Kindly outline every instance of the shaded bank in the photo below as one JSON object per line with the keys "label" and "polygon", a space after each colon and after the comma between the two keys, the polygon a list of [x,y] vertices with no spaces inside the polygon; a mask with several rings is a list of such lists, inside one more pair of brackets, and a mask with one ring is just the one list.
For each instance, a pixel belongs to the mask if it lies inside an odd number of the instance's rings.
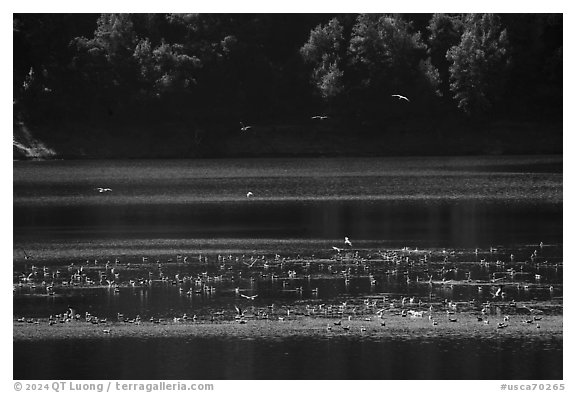
{"label": "shaded bank", "polygon": [[[317,122],[306,120],[294,121],[290,124],[254,124],[249,131],[242,132],[237,124],[229,124],[199,127],[170,123],[119,125],[103,127],[89,126],[82,124],[66,124],[55,127],[39,126],[30,128],[30,132],[22,124],[14,125],[14,159],[47,158],[169,158],[264,157],[305,157],[428,156],[528,154],[563,154],[562,122],[499,121],[482,123],[465,121],[408,119],[401,121],[395,121],[385,126],[365,126],[351,123],[343,124],[334,119]],[[28,154],[37,151],[36,146],[45,146],[45,154]],[[43,135],[42,140],[33,137],[37,134]]]}

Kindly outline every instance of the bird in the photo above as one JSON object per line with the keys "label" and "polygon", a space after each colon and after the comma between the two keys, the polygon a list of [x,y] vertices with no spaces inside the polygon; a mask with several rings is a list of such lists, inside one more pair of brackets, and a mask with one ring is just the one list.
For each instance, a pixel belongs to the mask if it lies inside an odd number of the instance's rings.
{"label": "bird", "polygon": [[247,299],[251,300],[255,300],[256,297],[258,297],[258,295],[249,296],[242,294],[239,295]]}
{"label": "bird", "polygon": [[316,116],[312,116],[311,119],[318,120],[323,120],[328,119],[328,116],[324,115],[314,115]]}
{"label": "bird", "polygon": [[26,252],[23,247],[19,247],[22,251],[24,254],[24,259],[26,260],[30,259],[30,257]]}
{"label": "bird", "polygon": [[254,196],[254,195],[253,193],[249,191],[246,195],[247,198],[250,198]]}
{"label": "bird", "polygon": [[502,288],[503,287],[499,287],[496,292],[496,293],[492,295],[494,299],[495,298],[501,296]]}
{"label": "bird", "polygon": [[113,190],[110,188],[97,187],[96,189],[99,193],[110,192]]}
{"label": "bird", "polygon": [[258,260],[254,260],[252,263],[248,264],[247,262],[242,262],[247,266],[249,267],[247,268],[252,268],[256,263],[257,261],[258,263]]}
{"label": "bird", "polygon": [[395,97],[396,97],[400,100],[404,100],[408,102],[410,102],[410,100],[406,97],[402,95],[396,94],[394,94],[390,96]]}
{"label": "bird", "polygon": [[235,304],[234,308],[235,307],[237,314],[236,318],[239,319],[237,318],[242,318],[244,315],[243,311],[237,306]]}
{"label": "bird", "polygon": [[339,253],[343,250],[337,247],[333,246],[332,248]]}
{"label": "bird", "polygon": [[345,237],[344,240],[345,245],[349,245],[347,246],[352,247],[352,244],[348,237]]}
{"label": "bird", "polygon": [[253,127],[249,126],[244,126],[244,125],[241,121],[240,123],[241,127],[241,131],[247,131],[251,129]]}

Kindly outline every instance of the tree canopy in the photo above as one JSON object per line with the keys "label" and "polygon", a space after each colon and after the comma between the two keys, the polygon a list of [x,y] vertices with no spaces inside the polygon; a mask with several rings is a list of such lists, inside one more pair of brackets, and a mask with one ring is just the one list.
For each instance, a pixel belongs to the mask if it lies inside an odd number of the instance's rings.
{"label": "tree canopy", "polygon": [[[66,138],[70,130],[83,123],[92,135],[120,135],[127,126],[177,125],[199,148],[210,137],[217,139],[238,131],[239,122],[277,125],[286,124],[307,126],[312,114],[326,113],[337,122],[387,131],[385,125],[412,119],[435,117],[507,118],[560,115],[562,99],[562,15],[526,14],[121,14],[14,14],[14,118],[47,130],[44,136]],[[410,105],[392,96],[397,94],[408,97]]]}

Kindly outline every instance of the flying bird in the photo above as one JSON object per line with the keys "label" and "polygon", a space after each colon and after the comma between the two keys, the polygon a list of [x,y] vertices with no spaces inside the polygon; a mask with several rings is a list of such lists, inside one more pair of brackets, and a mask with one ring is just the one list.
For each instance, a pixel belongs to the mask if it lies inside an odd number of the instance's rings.
{"label": "flying bird", "polygon": [[251,129],[253,127],[249,126],[245,126],[241,121],[240,123],[241,127],[241,131],[247,131]]}
{"label": "flying bird", "polygon": [[337,247],[333,246],[332,248],[339,253],[343,250]]}
{"label": "flying bird", "polygon": [[257,261],[258,260],[254,260],[253,262],[249,264],[246,262],[243,263],[250,268],[252,268],[255,264]]}
{"label": "flying bird", "polygon": [[328,116],[324,115],[314,115],[316,116],[312,116],[311,119],[318,120],[324,120],[329,118]]}
{"label": "flying bird", "polygon": [[110,188],[97,187],[96,189],[99,193],[110,192],[113,190]]}
{"label": "flying bird", "polygon": [[251,300],[255,300],[256,297],[258,297],[258,295],[248,296],[243,294],[239,295],[247,299]]}
{"label": "flying bird", "polygon": [[404,100],[408,102],[410,102],[410,100],[406,97],[402,95],[396,94],[394,94],[390,96],[395,97],[396,97],[400,100]]}
{"label": "flying bird", "polygon": [[352,244],[348,237],[345,237],[344,240],[345,245],[350,246],[348,247],[352,247]]}
{"label": "flying bird", "polygon": [[250,198],[254,196],[255,195],[251,192],[248,192],[246,195],[247,198]]}

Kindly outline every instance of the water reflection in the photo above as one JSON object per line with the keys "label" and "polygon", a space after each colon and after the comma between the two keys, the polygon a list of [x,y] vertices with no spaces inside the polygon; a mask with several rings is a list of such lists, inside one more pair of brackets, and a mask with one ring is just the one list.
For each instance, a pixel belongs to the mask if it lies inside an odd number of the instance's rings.
{"label": "water reflection", "polygon": [[456,203],[435,202],[417,203],[406,201],[382,202],[371,201],[266,203],[254,201],[248,205],[235,203],[170,205],[118,206],[14,207],[14,239],[16,244],[45,239],[51,240],[68,239],[179,239],[184,238],[207,239],[215,238],[234,239],[340,239],[346,235],[355,239],[389,241],[399,245],[427,247],[487,247],[498,244],[549,243],[558,242],[562,234],[562,206],[554,204],[546,205],[515,204],[468,201]]}
{"label": "water reflection", "polygon": [[[317,340],[300,338],[277,340],[176,339],[108,340],[94,342],[85,340],[74,341],[74,346],[60,342],[43,343],[44,351],[36,352],[34,343],[15,343],[14,360],[14,378],[65,379],[221,379],[445,379],[518,379],[533,380],[562,378],[562,359],[556,355],[562,348],[562,341],[546,342],[529,342],[516,338],[481,340],[463,339],[420,341],[416,344],[410,341],[394,340],[379,342],[368,340],[359,341],[347,339]],[[24,359],[29,353],[37,353],[32,359]],[[58,362],[53,361],[55,353],[59,353]]]}
{"label": "water reflection", "polygon": [[[561,157],[423,159],[173,161],[14,163],[14,317],[48,326],[49,315],[65,325],[70,307],[78,312],[82,322],[95,317],[97,328],[102,318],[118,324],[147,323],[234,323],[238,320],[267,321],[296,318],[333,321],[351,319],[359,322],[385,314],[401,320],[407,311],[426,311],[448,322],[454,307],[455,316],[486,315],[501,320],[507,313],[534,328],[537,315],[524,306],[536,307],[545,316],[561,316],[563,291],[562,198]],[[416,336],[407,331],[392,338],[371,335],[317,334],[311,337],[277,337],[269,333],[265,339],[240,336],[173,338],[123,338],[44,340],[40,352],[35,341],[14,342],[14,378],[135,379],[549,379],[562,378],[562,339],[498,335],[496,327],[492,336],[471,339],[461,332],[446,338],[425,332]],[[113,192],[102,195],[94,191],[95,185],[112,187]],[[354,247],[344,245],[344,236],[351,237]],[[248,189],[254,191],[254,198],[245,198]]]}

